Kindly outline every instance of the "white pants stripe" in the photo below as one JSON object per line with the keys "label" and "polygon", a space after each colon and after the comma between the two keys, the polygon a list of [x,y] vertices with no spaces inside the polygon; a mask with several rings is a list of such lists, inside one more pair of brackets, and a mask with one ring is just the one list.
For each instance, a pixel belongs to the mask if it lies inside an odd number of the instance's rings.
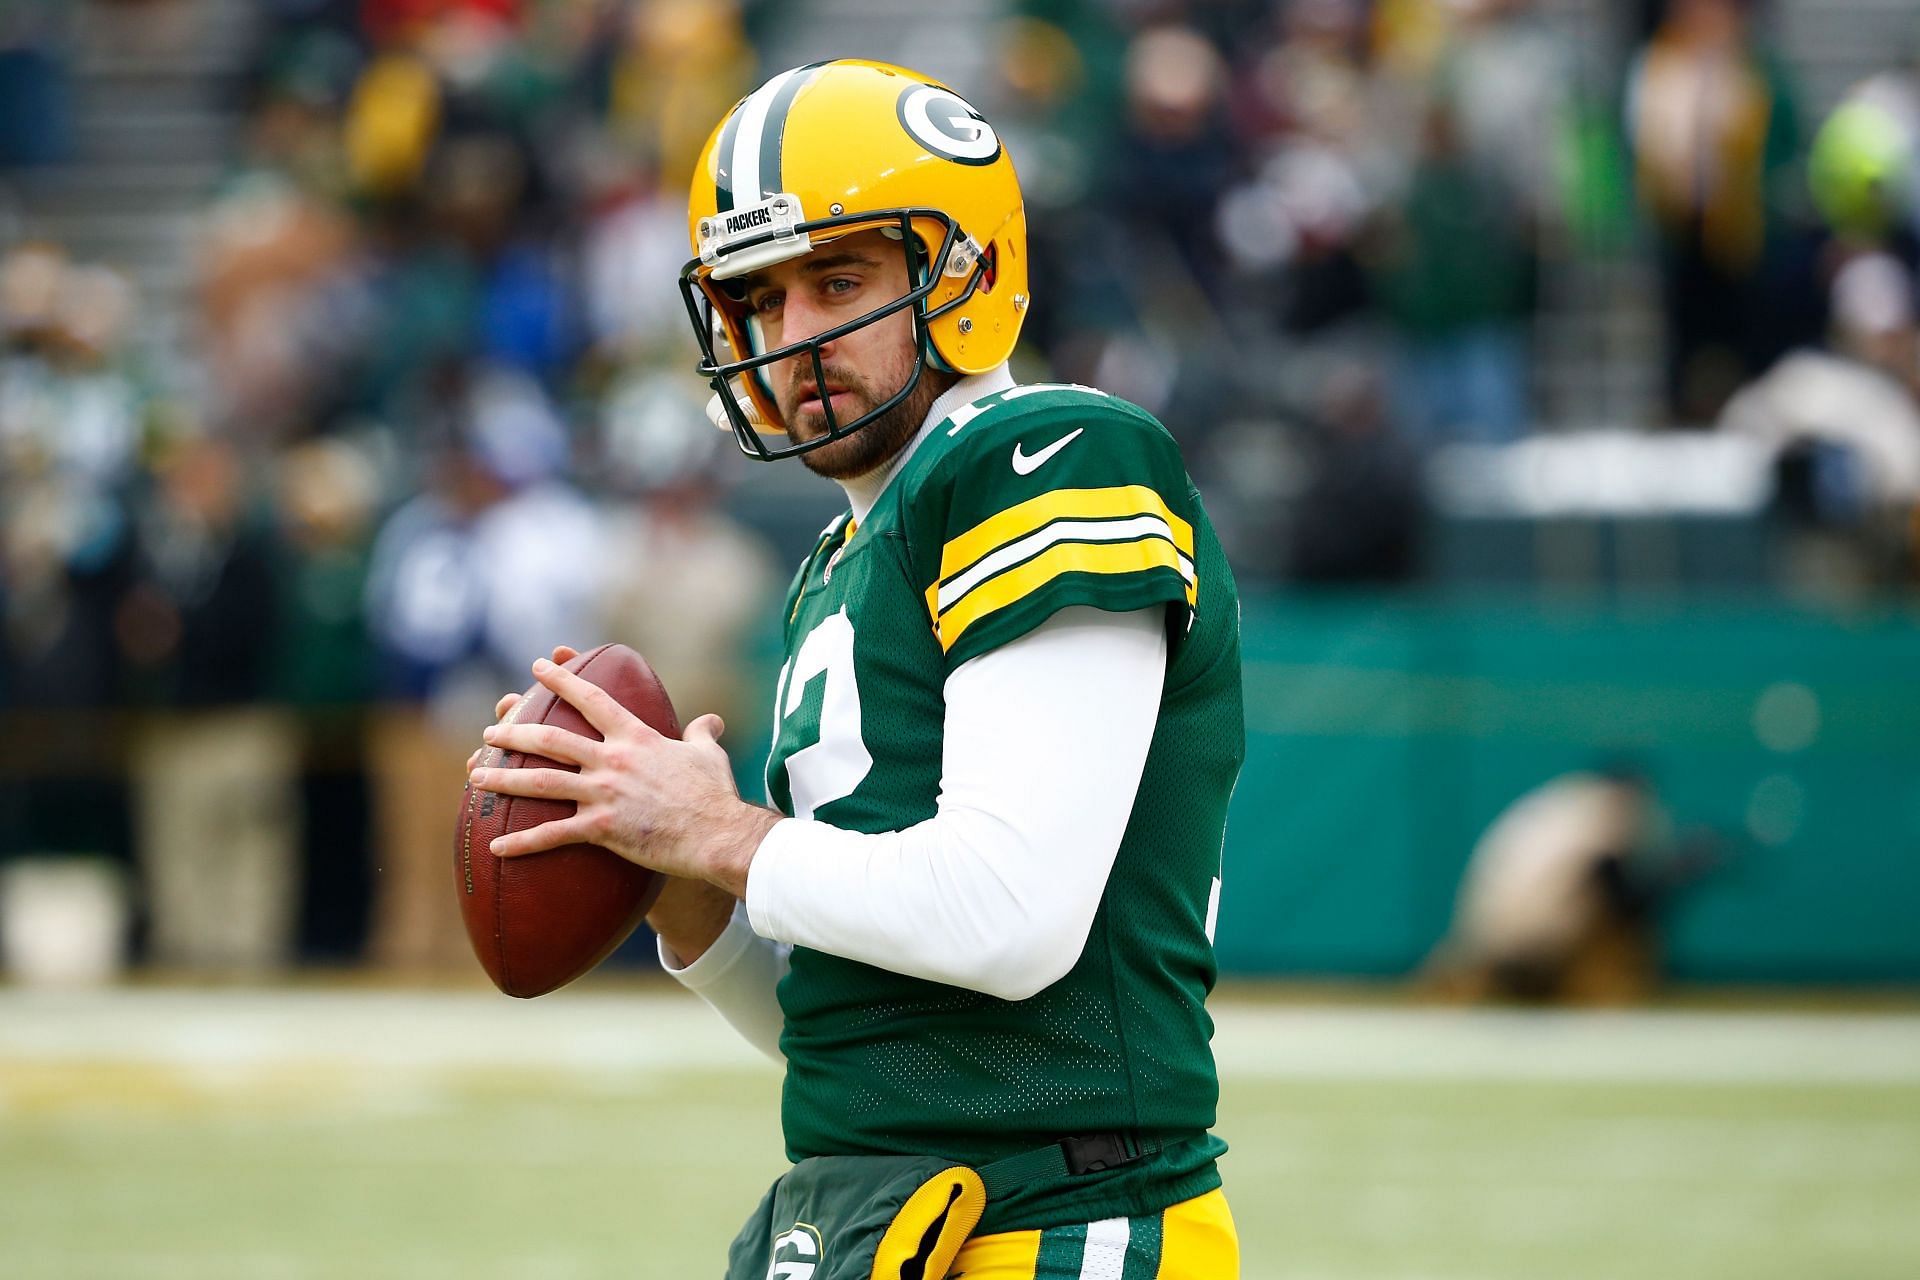
{"label": "white pants stripe", "polygon": [[1080,1280],[1122,1280],[1130,1236],[1128,1218],[1120,1217],[1088,1223]]}

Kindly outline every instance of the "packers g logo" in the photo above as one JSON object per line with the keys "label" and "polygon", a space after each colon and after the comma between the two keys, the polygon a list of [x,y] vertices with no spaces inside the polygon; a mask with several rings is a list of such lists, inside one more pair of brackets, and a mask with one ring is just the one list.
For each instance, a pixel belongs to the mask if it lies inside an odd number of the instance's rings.
{"label": "packers g logo", "polygon": [[897,112],[901,125],[917,141],[934,153],[955,162],[972,165],[986,165],[998,158],[1001,148],[996,132],[974,108],[948,89],[919,83],[905,90],[897,102]]}
{"label": "packers g logo", "polygon": [[766,1280],[811,1280],[823,1251],[823,1245],[817,1229],[805,1223],[796,1223],[792,1229],[776,1238],[773,1244],[774,1257]]}

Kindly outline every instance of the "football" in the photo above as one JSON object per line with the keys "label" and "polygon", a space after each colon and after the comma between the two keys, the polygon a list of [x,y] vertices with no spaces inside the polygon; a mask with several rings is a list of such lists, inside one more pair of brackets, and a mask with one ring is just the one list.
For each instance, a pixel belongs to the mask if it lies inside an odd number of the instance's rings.
{"label": "football", "polygon": [[[658,895],[666,878],[593,844],[576,844],[513,858],[498,858],[488,847],[496,837],[571,815],[573,802],[503,795],[477,790],[469,783],[463,794],[454,850],[455,881],[466,929],[480,963],[502,992],[525,999],[551,992],[589,971],[630,935]],[[609,692],[618,702],[662,734],[678,737],[681,730],[667,694],[645,659],[628,647],[612,643],[579,655],[564,666]],[[536,682],[508,715],[507,723],[544,723],[597,740],[601,737],[577,710]],[[573,765],[490,747],[480,757],[484,767],[577,769]]]}

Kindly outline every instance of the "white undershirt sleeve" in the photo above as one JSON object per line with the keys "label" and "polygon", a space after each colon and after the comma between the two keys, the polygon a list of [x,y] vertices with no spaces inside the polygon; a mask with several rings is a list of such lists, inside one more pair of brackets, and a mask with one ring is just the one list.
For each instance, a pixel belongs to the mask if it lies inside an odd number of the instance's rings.
{"label": "white undershirt sleeve", "polygon": [[1065,975],[1081,955],[1128,821],[1157,718],[1167,662],[1165,611],[1159,607],[1119,614],[1086,607],[1062,609],[1034,631],[957,667],[946,679],[942,787],[936,816],[904,831],[872,835],[845,831],[817,821],[783,820],[762,841],[750,872],[746,898],[749,921],[758,936],[1009,999],[1026,999]]}
{"label": "white undershirt sleeve", "polygon": [[784,1060],[779,1044],[784,1018],[774,990],[787,971],[791,947],[757,936],[749,925],[745,904],[737,904],[727,927],[700,957],[684,966],[663,940],[659,942],[659,956],[664,970],[708,1002],[744,1039],[776,1061]]}

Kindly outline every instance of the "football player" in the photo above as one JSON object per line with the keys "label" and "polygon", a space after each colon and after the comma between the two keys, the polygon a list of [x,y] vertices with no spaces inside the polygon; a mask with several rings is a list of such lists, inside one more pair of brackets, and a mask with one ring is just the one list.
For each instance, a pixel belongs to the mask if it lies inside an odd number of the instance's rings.
{"label": "football player", "polygon": [[1030,303],[1023,203],[1012,164],[989,122],[946,86],[899,67],[848,59],[784,71],[737,104],[710,137],[692,185],[692,258],[680,277],[721,421],[753,457],[798,459],[844,488],[850,508],[821,533],[783,602],[786,660],[775,691],[776,740],[766,770],[770,809],[739,799],[711,715],[667,740],[553,662],[534,671],[605,735],[600,744],[544,726],[494,726],[488,743],[577,763],[581,771],[475,769],[478,787],[575,801],[575,816],[499,840],[503,857],[587,839],[675,877],[651,915],[665,966],[786,1067],[782,1124],[793,1161],[732,1248],[730,1277],[1073,1277],[1237,1277],[1239,1249],[1220,1185],[1208,995],[1225,813],[1244,752],[1237,598],[1228,566],[1171,436],[1147,412],[1090,387],[1015,384],[1006,366]]}

